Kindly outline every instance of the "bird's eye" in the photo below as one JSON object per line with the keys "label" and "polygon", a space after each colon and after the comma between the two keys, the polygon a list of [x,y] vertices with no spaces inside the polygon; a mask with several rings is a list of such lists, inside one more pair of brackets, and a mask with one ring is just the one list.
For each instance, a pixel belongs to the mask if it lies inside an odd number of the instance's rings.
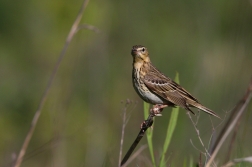
{"label": "bird's eye", "polygon": [[142,48],[142,52],[145,52],[145,48]]}

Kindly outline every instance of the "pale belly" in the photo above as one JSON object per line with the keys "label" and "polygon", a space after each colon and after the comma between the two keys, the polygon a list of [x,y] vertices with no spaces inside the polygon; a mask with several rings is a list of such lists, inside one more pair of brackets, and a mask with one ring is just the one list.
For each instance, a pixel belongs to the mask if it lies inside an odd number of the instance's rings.
{"label": "pale belly", "polygon": [[142,86],[141,89],[138,82],[134,82],[133,80],[133,85],[136,91],[141,98],[145,101],[152,104],[164,104],[164,102],[161,98],[157,96],[153,93],[149,91],[149,89],[143,84],[139,84]]}

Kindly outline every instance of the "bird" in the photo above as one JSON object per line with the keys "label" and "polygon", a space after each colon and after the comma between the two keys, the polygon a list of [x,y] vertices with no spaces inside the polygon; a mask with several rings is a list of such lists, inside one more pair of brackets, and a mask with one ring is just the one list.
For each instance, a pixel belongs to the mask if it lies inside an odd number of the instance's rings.
{"label": "bird", "polygon": [[138,95],[146,102],[154,105],[153,107],[156,115],[159,115],[163,109],[163,108],[168,107],[175,107],[179,106],[190,112],[194,114],[190,107],[193,107],[203,111],[215,117],[220,118],[215,112],[202,105],[199,101],[180,85],[159,71],[151,62],[147,48],[141,45],[134,45],[131,50],[131,54],[133,58],[133,63],[132,78],[133,86]]}

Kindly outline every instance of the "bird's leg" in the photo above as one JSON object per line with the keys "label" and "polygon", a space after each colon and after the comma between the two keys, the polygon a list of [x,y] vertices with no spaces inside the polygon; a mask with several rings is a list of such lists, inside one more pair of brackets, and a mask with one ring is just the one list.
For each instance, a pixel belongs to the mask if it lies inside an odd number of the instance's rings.
{"label": "bird's leg", "polygon": [[158,105],[154,105],[152,108],[151,110],[150,108],[150,114],[152,114],[154,116],[162,116],[161,111],[162,113],[163,108],[167,107],[168,105],[156,104]]}
{"label": "bird's leg", "polygon": [[141,129],[148,127],[152,127],[151,126],[153,122],[153,117],[158,116],[162,116],[161,111],[162,113],[163,108],[168,107],[168,105],[156,104],[158,105],[154,105],[150,110],[150,114],[147,120],[144,121],[141,125]]}
{"label": "bird's leg", "polygon": [[169,105],[156,104],[158,105],[154,105],[150,110],[150,114],[147,120],[144,121],[141,125],[141,129],[145,127],[149,127],[151,126],[153,122],[152,118],[156,116],[162,116],[161,111],[162,113],[163,108],[167,107]]}

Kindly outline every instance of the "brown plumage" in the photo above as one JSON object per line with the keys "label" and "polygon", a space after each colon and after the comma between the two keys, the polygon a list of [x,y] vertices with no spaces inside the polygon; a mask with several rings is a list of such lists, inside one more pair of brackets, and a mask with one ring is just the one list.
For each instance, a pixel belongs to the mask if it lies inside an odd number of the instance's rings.
{"label": "brown plumage", "polygon": [[136,91],[141,98],[145,101],[154,105],[161,105],[165,107],[168,105],[172,107],[179,106],[189,111],[193,112],[189,107],[195,107],[207,113],[216,117],[220,118],[216,113],[202,105],[200,102],[187,91],[178,84],[163,74],[153,66],[150,60],[148,51],[146,47],[139,45],[135,45],[132,49],[131,53],[133,57],[133,66],[132,77],[133,85]]}

